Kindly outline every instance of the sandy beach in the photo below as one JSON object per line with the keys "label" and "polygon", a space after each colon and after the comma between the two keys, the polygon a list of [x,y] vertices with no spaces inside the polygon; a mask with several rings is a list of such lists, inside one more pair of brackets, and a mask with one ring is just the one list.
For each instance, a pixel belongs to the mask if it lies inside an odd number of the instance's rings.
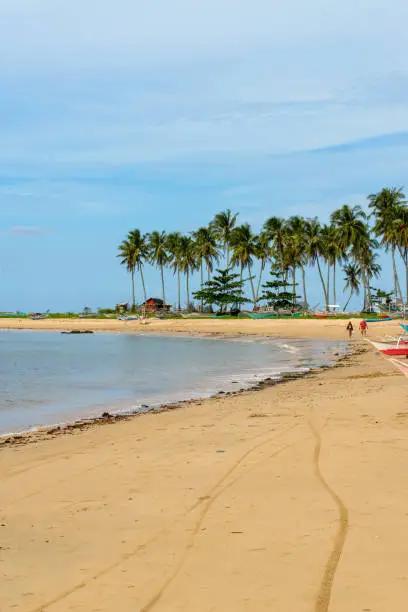
{"label": "sandy beach", "polygon": [[[276,335],[286,337],[324,338],[341,340],[346,339],[346,320],[320,320],[306,319],[302,320],[284,319],[257,320],[247,319],[236,320],[220,319],[169,319],[165,320],[153,319],[148,319],[146,324],[136,321],[120,321],[116,319],[54,319],[32,320],[28,318],[0,318],[0,329],[23,329],[58,331],[81,330],[120,332],[146,332],[208,334],[249,334]],[[370,324],[369,331],[371,336],[401,333],[401,329],[394,320]],[[355,330],[357,333],[360,320],[351,318]]]}
{"label": "sandy beach", "polygon": [[[199,612],[342,612],[349,611],[384,612],[405,610],[407,597],[408,491],[404,487],[408,447],[408,380],[356,336],[353,355],[334,368],[323,370],[309,377],[255,391],[183,405],[177,409],[45,438],[34,443],[5,446],[0,449],[1,497],[0,524],[0,611]],[[299,337],[345,338],[345,321],[177,321],[150,321],[145,332],[245,334],[252,333]],[[63,320],[2,320],[0,328],[141,330],[138,322]],[[396,322],[369,325],[370,336],[399,333]]]}

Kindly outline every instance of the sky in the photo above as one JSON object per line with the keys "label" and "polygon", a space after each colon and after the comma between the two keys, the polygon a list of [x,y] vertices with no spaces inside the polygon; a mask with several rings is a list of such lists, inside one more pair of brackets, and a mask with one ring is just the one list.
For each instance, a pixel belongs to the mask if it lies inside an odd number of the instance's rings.
{"label": "sky", "polygon": [[[328,219],[331,211],[345,203],[366,205],[366,195],[387,186],[406,184],[408,152],[408,58],[406,51],[407,3],[394,0],[391,7],[385,0],[343,0],[340,4],[323,0],[171,0],[0,0],[0,310],[63,311],[110,306],[130,298],[130,282],[116,257],[117,247],[129,229],[179,231],[188,232],[209,222],[217,212],[230,207],[258,231],[268,216],[300,214]],[[148,294],[160,296],[160,274],[154,269],[146,271]],[[317,275],[309,271],[310,303],[323,303]],[[166,279],[168,302],[176,301],[176,286],[170,274]],[[391,286],[389,259],[383,256],[383,287]]]}

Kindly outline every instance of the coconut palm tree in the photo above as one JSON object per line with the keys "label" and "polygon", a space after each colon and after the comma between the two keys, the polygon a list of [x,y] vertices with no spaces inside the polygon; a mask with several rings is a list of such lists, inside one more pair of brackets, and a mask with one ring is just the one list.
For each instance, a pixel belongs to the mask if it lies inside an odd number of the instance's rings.
{"label": "coconut palm tree", "polygon": [[226,209],[226,210],[216,214],[210,225],[217,240],[224,250],[227,266],[229,265],[229,257],[231,234],[236,225],[238,214],[239,213],[233,214],[230,209]]}
{"label": "coconut palm tree", "polygon": [[[207,270],[207,278],[208,282],[215,262],[219,260],[219,252],[214,230],[211,226],[208,227],[200,227],[197,231],[192,232],[192,236],[195,242],[196,248],[196,253],[200,268],[201,285],[201,289],[203,288],[204,280],[204,265]],[[204,303],[202,299],[201,306],[202,312],[204,308]]]}
{"label": "coconut palm tree", "polygon": [[259,235],[256,240],[256,257],[260,262],[260,268],[257,286],[255,296],[255,301],[254,306],[256,306],[259,296],[262,280],[262,276],[267,263],[271,258],[271,247],[269,238],[267,234],[263,230]]}
{"label": "coconut palm tree", "polygon": [[327,263],[327,285],[326,283],[328,297],[330,301],[330,289],[331,271],[333,271],[333,303],[337,304],[336,281],[336,264],[344,259],[346,252],[341,243],[338,229],[335,224],[331,223],[332,224],[323,226],[322,231],[322,238],[324,245],[325,258]]}
{"label": "coconut palm tree", "polygon": [[125,266],[131,275],[132,291],[132,309],[134,312],[136,303],[135,296],[135,271],[138,270],[140,274],[144,297],[145,302],[147,299],[146,290],[144,281],[143,268],[144,263],[148,257],[148,252],[147,239],[146,235],[142,235],[139,229],[134,229],[128,233],[126,239],[122,241],[118,248],[118,253],[117,257],[121,259],[120,263]]}
{"label": "coconut palm tree", "polygon": [[191,237],[182,235],[180,239],[179,249],[180,265],[180,271],[186,276],[186,291],[187,309],[190,309],[190,289],[189,285],[190,275],[199,268],[199,264],[197,258],[196,244]]}
{"label": "coconut palm tree", "polygon": [[201,273],[201,286],[204,281],[204,266],[206,267],[207,273],[207,280],[209,280],[214,267],[214,262],[218,262],[219,256],[219,251],[217,245],[217,241],[214,230],[211,226],[206,227],[202,227],[191,233],[196,245],[197,255],[200,263]]}
{"label": "coconut palm tree", "polygon": [[148,243],[150,263],[159,267],[161,275],[162,291],[162,299],[164,304],[166,304],[164,274],[164,267],[169,263],[169,256],[167,248],[167,237],[166,232],[162,231],[162,232],[155,231],[148,235]]}
{"label": "coconut palm tree", "polygon": [[351,207],[347,205],[343,205],[340,209],[334,211],[331,216],[331,221],[337,232],[337,237],[339,244],[343,251],[347,251],[351,246],[356,244],[366,231],[366,215],[360,206],[355,206]]}
{"label": "coconut palm tree", "polygon": [[305,228],[306,244],[306,248],[305,248],[309,263],[312,265],[317,264],[318,271],[323,290],[326,310],[328,310],[328,306],[329,302],[327,288],[323,277],[322,268],[322,262],[325,258],[325,246],[322,234],[322,228],[317,218],[306,220]]}
{"label": "coconut palm tree", "polygon": [[[397,247],[405,266],[406,280],[406,301],[408,304],[408,208],[406,205],[402,205],[396,209],[396,218],[394,219],[393,226],[395,233]],[[403,302],[403,297],[401,293],[401,299]]]}
{"label": "coconut palm tree", "polygon": [[296,269],[300,267],[302,275],[303,301],[303,308],[306,310],[308,306],[307,300],[306,281],[305,266],[307,265],[308,261],[306,245],[307,238],[306,233],[306,222],[304,218],[299,216],[292,216],[287,220],[286,235],[286,249],[284,246],[284,251],[288,249],[289,259],[291,263],[292,275],[292,285],[293,283],[292,293],[296,296]]}
{"label": "coconut palm tree", "polygon": [[349,263],[344,266],[343,270],[345,274],[344,281],[345,279],[346,283],[344,287],[344,291],[350,290],[350,294],[344,307],[344,311],[346,310],[351,299],[354,294],[359,295],[360,287],[360,282],[361,272],[360,268],[357,264],[353,263]]}
{"label": "coconut palm tree", "polygon": [[371,307],[371,303],[370,280],[373,276],[377,276],[381,268],[375,262],[377,255],[375,251],[379,246],[378,242],[371,237],[368,225],[365,225],[365,230],[352,245],[350,249],[350,255],[358,264],[360,268],[364,294],[363,310],[369,310]]}
{"label": "coconut palm tree", "polygon": [[174,273],[177,274],[178,304],[178,310],[181,311],[181,261],[182,257],[181,248],[181,241],[182,235],[178,232],[173,232],[167,235],[167,251],[169,259],[168,263],[169,263]]}
{"label": "coconut palm tree", "polygon": [[404,191],[400,188],[390,187],[392,188],[384,188],[379,192],[368,195],[369,207],[373,212],[374,220],[374,225],[373,229],[376,236],[381,238],[381,243],[387,251],[391,249],[392,264],[393,268],[394,294],[395,299],[402,299],[402,295],[399,282],[396,263],[395,254],[398,242],[398,237],[395,226],[395,220],[397,219],[400,208],[406,204],[406,197]]}
{"label": "coconut palm tree", "polygon": [[232,265],[238,265],[240,268],[242,281],[243,270],[248,269],[253,301],[255,304],[256,300],[255,290],[251,268],[252,268],[253,260],[257,253],[257,237],[252,232],[249,224],[246,223],[235,228],[231,234],[230,240],[230,244],[232,252],[231,257],[231,261]]}
{"label": "coconut palm tree", "polygon": [[273,246],[275,253],[277,262],[281,269],[284,274],[283,258],[284,259],[283,253],[285,241],[286,233],[286,222],[284,219],[277,217],[271,217],[263,224],[263,230],[267,236],[269,240]]}

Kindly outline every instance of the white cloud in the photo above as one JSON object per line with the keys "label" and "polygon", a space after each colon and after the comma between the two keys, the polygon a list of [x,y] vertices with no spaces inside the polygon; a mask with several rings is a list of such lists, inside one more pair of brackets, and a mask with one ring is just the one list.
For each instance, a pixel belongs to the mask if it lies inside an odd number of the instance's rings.
{"label": "white cloud", "polygon": [[46,228],[33,226],[14,226],[10,228],[10,233],[25,236],[38,236],[43,234],[47,232],[48,231]]}

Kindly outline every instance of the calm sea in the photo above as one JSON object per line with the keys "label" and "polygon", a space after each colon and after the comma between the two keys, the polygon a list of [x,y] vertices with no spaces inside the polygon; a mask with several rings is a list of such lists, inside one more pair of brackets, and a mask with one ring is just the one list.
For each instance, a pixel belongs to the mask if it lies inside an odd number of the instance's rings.
{"label": "calm sea", "polygon": [[227,340],[128,334],[63,335],[59,333],[28,331],[0,331],[0,434],[25,431],[39,426],[69,422],[82,417],[99,416],[103,411],[122,412],[151,409],[163,403],[208,396],[217,392],[247,387],[268,376],[278,378],[284,371],[306,370],[314,366],[333,363],[337,354],[344,354],[346,347],[345,343],[316,340],[289,340],[251,337]]}

